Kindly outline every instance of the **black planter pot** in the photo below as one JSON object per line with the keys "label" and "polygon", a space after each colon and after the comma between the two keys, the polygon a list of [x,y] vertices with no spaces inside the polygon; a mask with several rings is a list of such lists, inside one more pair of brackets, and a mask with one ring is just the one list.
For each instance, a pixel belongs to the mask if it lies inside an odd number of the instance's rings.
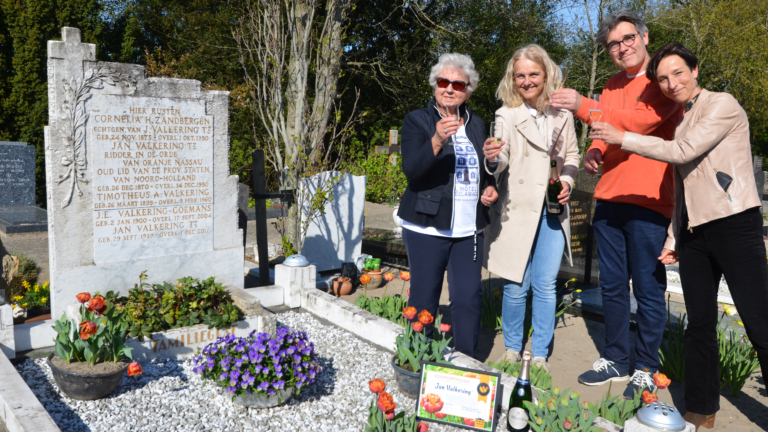
{"label": "black planter pot", "polygon": [[392,359],[392,364],[395,374],[395,378],[400,392],[405,395],[414,399],[418,397],[420,385],[421,385],[421,373],[417,373],[406,370],[400,367],[396,364],[397,354]]}
{"label": "black planter pot", "polygon": [[58,368],[51,362],[52,354],[47,357],[47,362],[52,372],[55,381],[61,392],[72,399],[83,400],[94,400],[102,398],[106,396],[117,387],[123,375],[127,369],[130,363],[124,361],[124,366],[115,372],[99,374],[80,374],[67,371]]}

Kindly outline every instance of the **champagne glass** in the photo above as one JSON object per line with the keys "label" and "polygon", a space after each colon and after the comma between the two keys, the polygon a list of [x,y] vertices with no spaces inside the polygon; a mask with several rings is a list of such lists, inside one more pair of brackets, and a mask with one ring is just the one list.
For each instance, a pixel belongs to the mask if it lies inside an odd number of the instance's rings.
{"label": "champagne glass", "polygon": [[[455,120],[460,123],[458,104],[454,103],[448,103],[446,104],[445,104],[448,117]],[[451,136],[453,144],[457,143],[456,142],[455,134]]]}
{"label": "champagne glass", "polygon": [[593,123],[600,121],[602,113],[601,104],[600,105],[601,99],[601,94],[591,94],[589,102],[589,112],[590,118]]}
{"label": "champagne glass", "polygon": [[554,81],[554,89],[557,90],[562,89],[564,86],[565,81],[567,77],[568,71],[568,67],[565,65],[558,65],[559,70],[560,72],[559,74]]}
{"label": "champagne glass", "polygon": [[[503,129],[504,123],[500,122],[491,122],[490,129],[490,136],[494,139],[494,143],[499,144],[501,143],[503,134]],[[493,163],[497,162],[495,157],[493,160],[489,160],[489,162]]]}

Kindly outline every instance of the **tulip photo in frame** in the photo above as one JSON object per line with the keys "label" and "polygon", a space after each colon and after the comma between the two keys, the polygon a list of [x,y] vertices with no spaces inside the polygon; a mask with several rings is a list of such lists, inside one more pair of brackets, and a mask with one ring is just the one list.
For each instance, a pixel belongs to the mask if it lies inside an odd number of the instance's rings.
{"label": "tulip photo in frame", "polygon": [[496,413],[501,400],[497,393],[500,387],[500,373],[490,373],[485,371],[425,362],[422,368],[421,384],[416,407],[417,416],[418,420],[440,423],[446,423],[454,426],[472,430],[487,431],[495,430],[497,418]]}

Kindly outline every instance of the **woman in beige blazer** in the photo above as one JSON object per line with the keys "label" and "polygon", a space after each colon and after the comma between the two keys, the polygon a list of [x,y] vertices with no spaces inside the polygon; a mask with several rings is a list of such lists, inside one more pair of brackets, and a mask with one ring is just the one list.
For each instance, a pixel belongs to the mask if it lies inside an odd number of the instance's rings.
{"label": "woman in beige blazer", "polygon": [[[506,351],[502,359],[517,361],[522,347],[524,318],[526,310],[526,299],[529,288],[533,286],[532,347],[535,365],[548,369],[546,361],[552,344],[555,320],[556,298],[556,278],[564,253],[570,262],[570,233],[567,201],[578,169],[580,159],[572,115],[569,111],[552,108],[548,103],[554,82],[560,71],[542,47],[532,44],[519,49],[509,62],[506,73],[497,90],[497,97],[505,104],[495,113],[496,128],[501,128],[502,144],[485,144],[484,151],[488,162],[496,160],[496,164],[486,163],[487,172],[496,174],[499,198],[491,207],[491,223],[486,229],[487,267],[490,271],[512,282],[504,287],[502,322]],[[563,189],[557,200],[566,207],[560,215],[549,214],[546,208],[546,192],[550,177],[550,160],[555,161]]]}
{"label": "woman in beige blazer", "polygon": [[736,99],[728,93],[709,92],[698,85],[698,60],[683,44],[673,43],[664,46],[655,52],[647,68],[648,78],[659,85],[663,94],[684,106],[685,114],[676,128],[674,141],[621,131],[607,123],[593,123],[592,137],[601,139],[607,143],[621,145],[622,150],[675,165],[676,204],[667,242],[659,259],[665,264],[674,263],[680,257],[680,273],[688,320],[685,333],[686,369],[685,392],[686,419],[698,427],[713,428],[720,397],[719,349],[716,335],[719,315],[717,302],[720,279],[724,276],[749,338],[757,354],[764,378],[768,367],[768,265],[763,237],[763,220],[753,172],[748,118]]}

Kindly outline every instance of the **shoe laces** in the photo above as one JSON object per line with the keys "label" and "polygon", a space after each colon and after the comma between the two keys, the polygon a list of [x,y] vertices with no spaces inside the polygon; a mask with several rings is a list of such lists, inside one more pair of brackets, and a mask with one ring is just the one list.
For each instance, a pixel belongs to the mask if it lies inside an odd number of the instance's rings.
{"label": "shoe laces", "polygon": [[631,383],[639,388],[651,388],[654,384],[650,373],[640,370],[636,370],[630,379]]}
{"label": "shoe laces", "polygon": [[600,359],[596,361],[593,365],[593,370],[597,371],[595,372],[600,372],[604,370],[607,370],[608,368],[613,366],[613,362],[605,359],[606,358],[600,358]]}

